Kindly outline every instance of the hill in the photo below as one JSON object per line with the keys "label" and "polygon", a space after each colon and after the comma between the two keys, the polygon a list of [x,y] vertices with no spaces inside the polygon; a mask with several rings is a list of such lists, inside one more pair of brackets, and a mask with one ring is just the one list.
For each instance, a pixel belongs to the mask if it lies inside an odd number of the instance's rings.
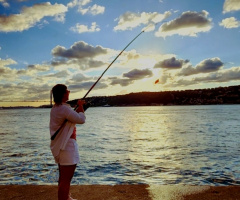
{"label": "hill", "polygon": [[[124,95],[110,96],[99,96],[87,98],[86,99],[87,102],[91,102],[91,107],[100,106],[144,106],[167,105],[201,105],[224,104],[240,104],[240,85],[235,86],[223,87],[204,89],[189,90],[179,91],[172,91],[152,92],[148,92],[132,93]],[[67,102],[74,106],[78,100],[76,98],[75,100]]]}

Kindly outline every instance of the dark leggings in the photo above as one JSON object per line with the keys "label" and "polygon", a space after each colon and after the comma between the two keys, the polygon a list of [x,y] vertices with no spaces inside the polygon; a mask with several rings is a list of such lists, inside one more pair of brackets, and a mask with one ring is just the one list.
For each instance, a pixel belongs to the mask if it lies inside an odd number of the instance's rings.
{"label": "dark leggings", "polygon": [[58,200],[67,200],[69,196],[70,184],[76,168],[76,164],[74,165],[60,165],[59,163],[59,173],[58,190]]}

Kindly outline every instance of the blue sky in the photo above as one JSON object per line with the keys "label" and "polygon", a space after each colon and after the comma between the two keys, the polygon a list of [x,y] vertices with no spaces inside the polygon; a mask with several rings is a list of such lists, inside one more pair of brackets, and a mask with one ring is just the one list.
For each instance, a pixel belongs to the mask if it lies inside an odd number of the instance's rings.
{"label": "blue sky", "polygon": [[[84,95],[98,77],[125,46],[143,30],[145,30],[126,50],[111,67],[94,89],[88,96],[104,96],[124,94],[132,92],[197,89],[236,85],[240,85],[240,61],[239,57],[240,31],[240,0],[148,0],[144,1],[136,0],[129,1],[125,0],[106,1],[100,0],[68,0],[61,1],[19,0],[0,0],[0,89],[1,93],[0,101],[12,100],[40,101],[49,99],[49,92],[54,85],[58,83],[66,84],[71,91],[71,99],[80,98]],[[156,80],[160,80],[158,84],[154,84]],[[0,102],[0,106],[8,104]]]}

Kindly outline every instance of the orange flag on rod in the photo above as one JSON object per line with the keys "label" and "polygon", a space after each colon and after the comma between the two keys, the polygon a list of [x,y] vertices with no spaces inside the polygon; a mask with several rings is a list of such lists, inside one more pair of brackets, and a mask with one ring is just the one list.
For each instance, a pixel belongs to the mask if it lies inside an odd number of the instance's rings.
{"label": "orange flag on rod", "polygon": [[158,78],[155,82],[156,85],[159,81],[159,80]]}

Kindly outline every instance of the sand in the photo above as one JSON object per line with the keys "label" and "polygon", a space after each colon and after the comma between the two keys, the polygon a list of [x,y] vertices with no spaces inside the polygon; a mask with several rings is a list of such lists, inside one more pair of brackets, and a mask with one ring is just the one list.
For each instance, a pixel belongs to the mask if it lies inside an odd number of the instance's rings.
{"label": "sand", "polygon": [[[240,186],[196,186],[174,185],[168,185],[170,186],[162,185],[116,185],[112,186],[106,185],[72,185],[71,188],[71,193],[73,197],[79,200],[176,200],[240,200]],[[0,185],[0,200],[57,200],[57,186],[41,185]]]}

